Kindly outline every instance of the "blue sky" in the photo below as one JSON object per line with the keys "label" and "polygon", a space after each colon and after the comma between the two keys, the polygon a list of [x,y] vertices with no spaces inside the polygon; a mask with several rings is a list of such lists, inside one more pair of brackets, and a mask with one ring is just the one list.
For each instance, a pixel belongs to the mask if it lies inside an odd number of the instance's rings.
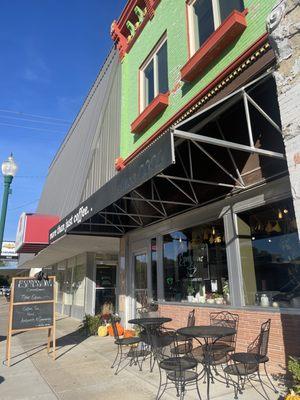
{"label": "blue sky", "polygon": [[[0,67],[0,164],[12,151],[19,166],[18,174],[11,185],[13,191],[9,201],[4,240],[14,240],[19,216],[22,211],[31,212],[35,211],[49,165],[69,127],[75,117],[107,54],[112,45],[109,33],[111,22],[119,16],[126,2],[125,0],[5,0],[1,2],[0,27],[0,46],[1,50]],[[0,184],[0,194],[2,202],[3,184]],[[40,118],[35,116],[45,116],[57,119]]]}

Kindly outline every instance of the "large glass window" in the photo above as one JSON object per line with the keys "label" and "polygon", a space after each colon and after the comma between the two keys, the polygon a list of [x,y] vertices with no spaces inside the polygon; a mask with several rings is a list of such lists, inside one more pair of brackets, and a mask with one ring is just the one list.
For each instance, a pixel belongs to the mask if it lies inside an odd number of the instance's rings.
{"label": "large glass window", "polygon": [[242,267],[245,299],[246,305],[251,305],[281,307],[300,307],[300,246],[295,217],[291,200],[286,200],[238,214],[237,219]]}
{"label": "large glass window", "polygon": [[242,11],[244,8],[243,0],[192,0],[189,4],[188,8],[189,22],[190,49],[192,55],[200,48],[209,37],[229,15],[234,10]]}
{"label": "large glass window", "polygon": [[197,302],[211,304],[224,304],[230,302],[228,280],[228,273],[224,235],[224,228],[222,220],[218,220],[211,223],[202,225],[171,233],[163,236],[163,255],[164,283],[165,301],[184,301]]}
{"label": "large glass window", "polygon": [[166,38],[163,38],[154,49],[149,57],[143,65],[140,71],[140,75],[141,83],[140,81],[141,94],[140,99],[141,103],[140,105],[141,111],[147,107],[159,93],[165,93],[169,90],[168,77],[168,69],[167,46],[167,42]]}

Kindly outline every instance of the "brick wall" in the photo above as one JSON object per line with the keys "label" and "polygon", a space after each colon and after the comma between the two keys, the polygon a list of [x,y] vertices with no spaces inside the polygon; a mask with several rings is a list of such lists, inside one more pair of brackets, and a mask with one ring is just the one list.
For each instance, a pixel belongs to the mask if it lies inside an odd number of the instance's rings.
{"label": "brick wall", "polygon": [[[271,318],[271,327],[269,343],[269,351],[268,353],[270,360],[268,364],[268,371],[275,373],[285,373],[286,359],[289,355],[295,355],[300,356],[300,315],[293,315],[262,311],[235,310],[233,309],[229,311],[239,314],[239,324],[237,338],[237,351],[246,351],[248,344],[255,339],[259,332],[261,324],[268,319]],[[169,326],[177,329],[181,327],[186,326],[188,314],[194,307],[188,306],[166,305],[159,305],[159,312],[161,316],[173,318]],[[211,312],[217,312],[224,311],[224,309],[197,307],[195,309],[196,325],[209,324],[209,316]]]}

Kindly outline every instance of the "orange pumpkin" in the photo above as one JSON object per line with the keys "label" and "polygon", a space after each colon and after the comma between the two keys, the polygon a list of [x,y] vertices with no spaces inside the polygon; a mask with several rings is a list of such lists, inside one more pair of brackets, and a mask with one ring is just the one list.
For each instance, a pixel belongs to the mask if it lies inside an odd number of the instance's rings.
{"label": "orange pumpkin", "polygon": [[133,330],[124,330],[124,338],[128,338],[135,337],[135,331]]}
{"label": "orange pumpkin", "polygon": [[[124,328],[122,326],[118,321],[116,324],[116,326],[118,333],[119,336],[122,336],[124,332]],[[112,325],[108,325],[107,331],[108,331],[109,336],[114,336],[113,328]]]}

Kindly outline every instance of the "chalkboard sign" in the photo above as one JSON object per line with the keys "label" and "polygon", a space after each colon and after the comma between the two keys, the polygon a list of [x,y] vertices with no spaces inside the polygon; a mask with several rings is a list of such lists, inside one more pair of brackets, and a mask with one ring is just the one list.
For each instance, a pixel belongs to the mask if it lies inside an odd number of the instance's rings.
{"label": "chalkboard sign", "polygon": [[49,354],[51,345],[51,338],[52,336],[53,359],[55,359],[55,352],[56,348],[55,341],[55,332],[56,328],[55,317],[55,277],[52,276],[47,279],[40,280],[33,278],[23,277],[13,278],[10,302],[10,306],[6,353],[7,365],[10,366],[11,339],[13,333],[38,329],[48,329],[48,338],[47,349]]}
{"label": "chalkboard sign", "polygon": [[46,300],[54,301],[54,283],[53,279],[44,280],[28,279],[16,279],[14,282],[14,303],[23,302],[48,301]]}
{"label": "chalkboard sign", "polygon": [[53,324],[53,304],[51,303],[32,304],[20,304],[14,306],[14,310],[12,324],[12,330],[23,330],[31,328],[44,327],[51,327]]}

